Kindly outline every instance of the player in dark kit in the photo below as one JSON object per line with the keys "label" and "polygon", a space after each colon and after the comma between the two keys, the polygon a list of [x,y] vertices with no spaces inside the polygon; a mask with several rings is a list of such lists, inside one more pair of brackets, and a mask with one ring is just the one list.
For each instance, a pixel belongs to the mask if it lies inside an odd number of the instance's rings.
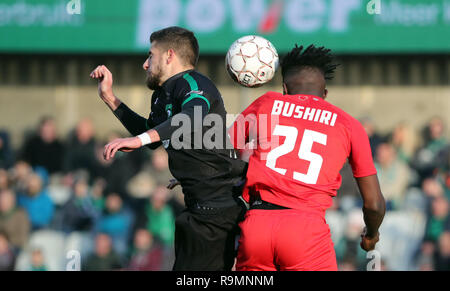
{"label": "player in dark kit", "polygon": [[[245,163],[237,159],[234,150],[226,149],[226,112],[221,95],[211,80],[194,70],[198,59],[199,49],[197,40],[192,32],[179,27],[169,27],[153,33],[150,37],[151,46],[148,58],[142,66],[147,73],[147,86],[154,91],[151,102],[151,112],[148,119],[141,117],[119,100],[112,92],[112,75],[105,66],[99,66],[91,73],[91,77],[99,80],[98,88],[100,96],[126,128],[134,137],[115,140],[105,146],[104,153],[105,159],[111,159],[118,150],[127,152],[146,145],[153,150],[163,144],[169,156],[169,167],[172,174],[181,184],[185,197],[186,210],[176,218],[175,235],[175,262],[173,270],[230,270],[234,262],[234,243],[238,220],[243,209],[233,196],[233,186],[243,177]],[[197,145],[196,134],[200,133],[200,137],[212,127],[204,125],[188,127],[189,134],[183,137],[183,146],[173,143],[172,136],[179,126],[172,126],[172,121],[184,115],[194,124],[197,117],[202,122],[207,116],[213,114],[222,118],[223,144],[210,149]]]}
{"label": "player in dark kit", "polygon": [[363,199],[363,210],[366,229],[362,235],[361,246],[366,251],[373,250],[379,238],[378,230],[384,216],[385,204],[379,185],[367,135],[359,122],[342,110],[324,100],[327,95],[326,80],[331,78],[336,66],[332,64],[332,58],[328,49],[311,46],[305,49],[297,46],[283,59],[281,64],[284,94],[269,92],[258,98],[237,119],[229,131],[234,146],[239,149],[250,142],[256,146],[250,157],[243,197],[251,205],[241,225],[241,235],[236,266],[236,270],[337,270],[336,258],[329,228],[325,220],[325,212],[332,204],[332,200],[341,184],[340,170],[348,158]]}

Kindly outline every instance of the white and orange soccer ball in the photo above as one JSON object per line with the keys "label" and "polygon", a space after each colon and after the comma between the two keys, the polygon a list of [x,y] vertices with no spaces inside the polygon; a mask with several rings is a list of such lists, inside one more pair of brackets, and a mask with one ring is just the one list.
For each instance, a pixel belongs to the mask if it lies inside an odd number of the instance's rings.
{"label": "white and orange soccer ball", "polygon": [[262,37],[254,35],[250,35],[239,38],[232,44],[227,53],[225,62],[226,64],[226,68],[232,79],[241,85],[247,87],[258,87],[270,81],[274,76],[279,64],[279,56],[274,46],[266,39]]}

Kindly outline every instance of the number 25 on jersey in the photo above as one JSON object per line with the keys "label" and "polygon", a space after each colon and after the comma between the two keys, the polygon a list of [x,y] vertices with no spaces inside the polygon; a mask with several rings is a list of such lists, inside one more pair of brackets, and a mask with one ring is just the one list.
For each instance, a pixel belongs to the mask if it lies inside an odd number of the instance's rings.
{"label": "number 25 on jersey", "polygon": [[[322,133],[306,129],[305,130],[301,142],[298,154],[299,159],[305,160],[310,162],[308,169],[306,174],[293,171],[293,179],[300,181],[307,184],[316,184],[318,179],[323,162],[323,158],[318,154],[311,152],[314,141],[323,145],[327,145],[327,135]],[[268,153],[266,163],[267,167],[283,175],[286,175],[287,169],[276,167],[276,162],[278,158],[291,152],[294,150],[297,141],[298,133],[298,128],[291,126],[276,125],[272,135],[282,136],[286,137],[285,142],[281,145],[275,148]]]}

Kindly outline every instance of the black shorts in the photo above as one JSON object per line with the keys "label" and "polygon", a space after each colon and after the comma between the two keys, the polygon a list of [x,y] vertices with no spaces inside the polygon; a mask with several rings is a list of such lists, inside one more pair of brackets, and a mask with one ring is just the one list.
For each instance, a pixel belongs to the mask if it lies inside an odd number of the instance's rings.
{"label": "black shorts", "polygon": [[232,268],[236,254],[235,245],[236,236],[239,232],[238,222],[242,220],[245,208],[239,205],[211,210],[196,210],[186,209],[176,218],[175,225],[175,261],[173,271],[228,271]]}

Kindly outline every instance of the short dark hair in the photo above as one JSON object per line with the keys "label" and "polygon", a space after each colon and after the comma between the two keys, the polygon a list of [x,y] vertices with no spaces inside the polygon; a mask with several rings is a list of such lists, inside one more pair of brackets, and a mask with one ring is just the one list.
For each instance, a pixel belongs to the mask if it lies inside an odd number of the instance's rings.
{"label": "short dark hair", "polygon": [[313,45],[308,46],[305,50],[303,46],[299,46],[296,44],[294,48],[285,56],[281,62],[281,71],[283,79],[287,76],[293,73],[297,73],[304,69],[311,69],[311,68],[320,70],[324,76],[325,80],[330,80],[333,78],[335,69],[339,65],[333,63],[333,57],[331,53],[331,50],[324,47],[316,47]]}
{"label": "short dark hair", "polygon": [[186,64],[189,64],[195,67],[197,65],[199,54],[199,47],[198,42],[193,32],[183,28],[175,26],[173,26],[153,32],[150,37],[150,42],[156,41],[162,48],[166,50],[173,49]]}

